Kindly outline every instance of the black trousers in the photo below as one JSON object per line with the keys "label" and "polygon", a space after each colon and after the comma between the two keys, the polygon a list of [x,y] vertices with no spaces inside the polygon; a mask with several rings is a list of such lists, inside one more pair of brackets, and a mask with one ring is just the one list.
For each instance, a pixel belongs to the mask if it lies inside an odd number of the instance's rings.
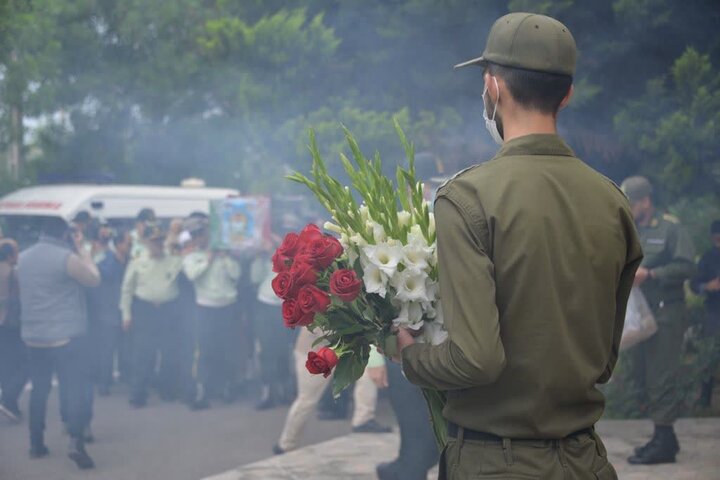
{"label": "black trousers", "polygon": [[65,346],[46,348],[28,347],[29,367],[30,379],[33,386],[30,398],[29,415],[29,423],[31,443],[36,444],[43,444],[47,405],[53,373],[57,374],[60,390],[62,417],[72,438],[81,438],[84,427],[87,407],[86,402],[86,388],[88,377],[88,367],[85,354],[86,352],[85,337],[73,339]]}
{"label": "black trousers", "polygon": [[133,373],[131,383],[131,400],[141,402],[146,401],[159,356],[161,361],[157,377],[157,386],[161,397],[168,399],[177,397],[179,386],[179,370],[178,366],[179,340],[179,330],[177,324],[176,302],[170,302],[158,305],[141,300],[136,297],[133,301],[132,311],[133,365]]}
{"label": "black trousers", "polygon": [[96,323],[90,327],[91,350],[91,356],[93,367],[93,381],[98,385],[104,387],[110,387],[113,382],[113,375],[115,360],[115,354],[119,350],[121,331],[120,325],[108,322],[109,319],[99,318]]}
{"label": "black trousers", "polygon": [[18,410],[18,401],[27,380],[27,353],[25,345],[21,340],[19,328],[6,326],[0,326],[0,388],[2,392],[0,399],[0,403],[13,410]]}
{"label": "black trousers", "polygon": [[197,306],[198,320],[197,327],[199,348],[198,371],[198,382],[204,386],[206,393],[212,396],[220,395],[225,388],[234,384],[237,377],[237,360],[235,354],[238,348],[240,339],[236,327],[239,321],[238,314],[238,305],[235,303],[225,307],[213,307]]}
{"label": "black trousers", "polygon": [[410,383],[403,375],[400,366],[392,362],[387,362],[390,401],[399,425],[401,443],[398,457],[394,462],[398,477],[407,480],[425,480],[429,470],[439,461],[439,454],[433,431],[430,423],[428,407],[420,388]]}

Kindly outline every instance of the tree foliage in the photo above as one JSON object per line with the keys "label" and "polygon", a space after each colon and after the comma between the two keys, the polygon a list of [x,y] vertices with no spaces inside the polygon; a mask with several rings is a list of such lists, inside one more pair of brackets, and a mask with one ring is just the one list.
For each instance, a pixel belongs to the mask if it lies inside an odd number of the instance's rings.
{"label": "tree foliage", "polygon": [[[616,180],[638,172],[652,176],[667,204],[717,197],[718,64],[720,55],[720,14],[713,0],[698,0],[690,6],[675,0],[615,0],[611,2],[584,2],[573,0],[397,0],[249,1],[209,0],[0,0],[0,161],[6,157],[11,143],[20,139],[25,160],[21,181],[99,180],[174,184],[187,175],[201,176],[210,183],[258,190],[280,185],[283,172],[307,165],[306,131],[314,126],[332,169],[343,146],[341,123],[354,130],[363,144],[391,158],[402,158],[393,141],[392,118],[396,115],[421,152],[444,166],[443,175],[491,156],[494,147],[482,130],[479,70],[452,71],[452,64],[480,54],[494,19],[512,10],[551,14],[572,27],[580,51],[573,103],[560,117],[560,130],[583,159]],[[19,111],[25,119],[25,131],[13,131],[10,112]],[[16,186],[4,176],[5,188]]]}

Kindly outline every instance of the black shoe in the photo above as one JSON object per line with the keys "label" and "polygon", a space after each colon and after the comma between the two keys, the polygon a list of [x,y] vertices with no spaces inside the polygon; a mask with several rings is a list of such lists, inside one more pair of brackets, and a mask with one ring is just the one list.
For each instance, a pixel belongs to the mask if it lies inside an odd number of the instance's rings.
{"label": "black shoe", "polygon": [[283,449],[277,444],[276,444],[272,447],[272,451],[274,455],[282,455],[286,453],[287,452]]}
{"label": "black shoe", "polygon": [[20,411],[17,407],[13,407],[13,406],[0,403],[0,414],[4,416],[8,419],[13,423],[20,423],[22,416]]}
{"label": "black shoe", "polygon": [[352,431],[355,433],[379,433],[379,434],[392,432],[392,428],[388,426],[381,425],[374,419],[372,419],[367,422],[358,426],[352,427]]}
{"label": "black shoe", "polygon": [[129,401],[129,405],[135,409],[139,409],[145,407],[147,404],[147,400],[144,399],[132,398]]}
{"label": "black shoe", "polygon": [[81,440],[73,440],[71,443],[70,449],[68,453],[68,457],[74,461],[78,467],[78,468],[82,470],[91,469],[95,467],[95,465],[93,461],[86,451],[84,447],[84,442]]}
{"label": "black shoe", "polygon": [[397,471],[397,465],[394,461],[392,462],[388,462],[382,463],[376,466],[376,473],[379,480],[398,480],[400,479],[399,475]]}
{"label": "black shoe", "polygon": [[38,444],[36,445],[32,445],[29,454],[30,454],[30,458],[35,459],[44,457],[49,455],[49,450],[46,445],[42,444]]}
{"label": "black shoe", "polygon": [[635,465],[650,465],[670,463],[675,463],[677,454],[679,450],[679,446],[672,427],[662,427],[658,429],[656,439],[652,441],[643,449],[641,453],[631,456],[628,460],[629,463]]}
{"label": "black shoe", "polygon": [[[634,451],[635,456],[640,456],[653,444],[657,442],[659,433],[658,432],[664,427],[656,427],[652,437],[645,445],[635,448]],[[666,427],[669,428],[672,434],[668,435],[676,454],[680,452],[680,447],[672,427]]]}

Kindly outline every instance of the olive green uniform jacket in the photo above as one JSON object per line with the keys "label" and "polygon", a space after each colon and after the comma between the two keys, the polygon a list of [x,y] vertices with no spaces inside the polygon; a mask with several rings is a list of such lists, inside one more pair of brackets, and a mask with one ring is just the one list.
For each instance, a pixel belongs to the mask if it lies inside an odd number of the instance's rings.
{"label": "olive green uniform jacket", "polygon": [[435,207],[437,226],[441,297],[449,339],[441,345],[416,344],[405,348],[402,355],[403,370],[410,381],[418,385],[447,391],[446,418],[462,427],[513,439],[558,439],[593,425],[603,415],[604,397],[595,385],[609,380],[616,362],[626,306],[636,270],[642,259],[642,251],[627,199],[616,185],[580,161],[558,136],[537,134],[514,139],[504,145],[493,160],[464,171],[439,190]]}

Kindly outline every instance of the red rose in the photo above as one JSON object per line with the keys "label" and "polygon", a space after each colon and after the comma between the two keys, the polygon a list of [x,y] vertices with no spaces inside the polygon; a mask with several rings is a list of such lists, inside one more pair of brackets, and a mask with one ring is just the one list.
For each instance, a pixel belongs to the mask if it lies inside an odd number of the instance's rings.
{"label": "red rose", "polygon": [[308,284],[314,285],[317,281],[318,274],[313,265],[304,259],[297,257],[295,260],[289,272],[294,276],[295,282],[298,288]]}
{"label": "red rose", "polygon": [[295,300],[290,299],[283,302],[282,309],[282,314],[285,326],[289,328],[301,327],[310,325],[314,319],[314,313],[304,313]]}
{"label": "red rose", "polygon": [[317,268],[321,270],[327,269],[343,252],[342,246],[338,240],[331,236],[326,235],[314,240],[305,247],[305,251]]}
{"label": "red rose", "polygon": [[286,300],[294,296],[297,291],[297,287],[295,283],[295,277],[289,272],[280,272],[272,281],[272,287],[276,295],[280,298]]}
{"label": "red rose", "polygon": [[328,294],[314,285],[304,285],[299,291],[297,298],[298,304],[303,313],[324,313],[330,305],[331,301]]}
{"label": "red rose", "polygon": [[326,379],[332,372],[332,369],[338,364],[338,358],[335,352],[331,349],[327,347],[322,347],[317,353],[312,351],[308,353],[308,357],[306,363],[307,370],[312,374],[323,374]]}
{"label": "red rose", "polygon": [[272,255],[273,272],[277,273],[284,272],[288,271],[290,268],[289,264],[292,259],[289,257],[282,255],[277,251]]}
{"label": "red rose", "polygon": [[364,283],[358,278],[356,273],[354,270],[342,269],[334,272],[330,279],[330,292],[345,302],[351,302],[358,296]]}
{"label": "red rose", "polygon": [[277,253],[282,256],[292,258],[299,252],[302,246],[299,235],[295,233],[288,233],[283,240],[282,244],[280,246],[277,250]]}
{"label": "red rose", "polygon": [[301,232],[299,235],[299,242],[302,247],[306,246],[314,240],[318,238],[322,238],[323,234],[317,225],[313,224],[308,224]]}

